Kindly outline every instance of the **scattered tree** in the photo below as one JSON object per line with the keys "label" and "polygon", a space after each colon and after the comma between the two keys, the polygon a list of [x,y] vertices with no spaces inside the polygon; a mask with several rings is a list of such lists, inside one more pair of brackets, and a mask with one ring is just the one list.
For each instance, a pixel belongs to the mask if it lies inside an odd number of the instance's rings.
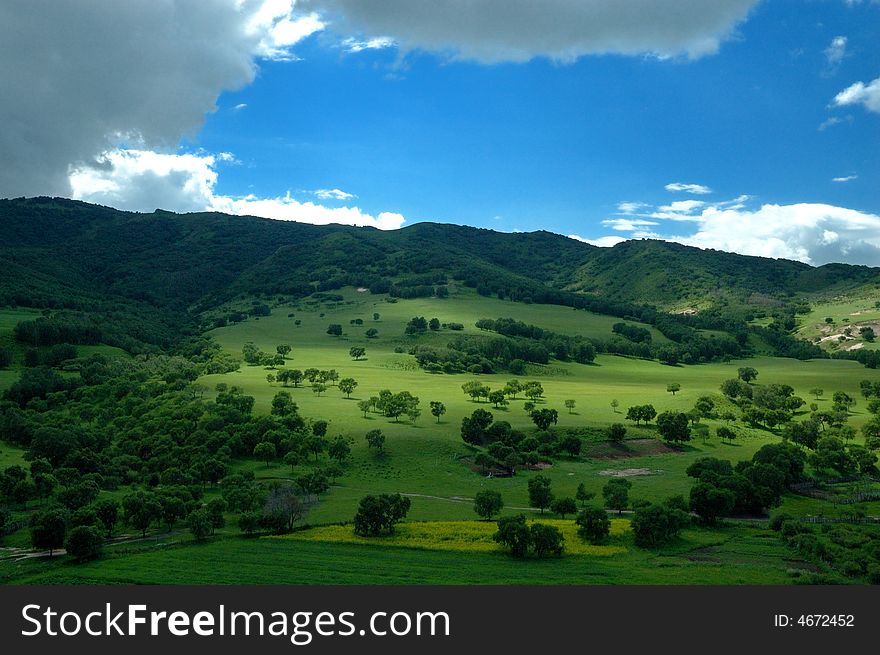
{"label": "scattered tree", "polygon": [[87,561],[99,557],[102,551],[103,541],[102,536],[97,527],[93,526],[80,525],[72,529],[65,542],[65,548],[68,554],[73,557],[76,561],[81,562]]}
{"label": "scattered tree", "polygon": [[498,530],[493,536],[493,540],[505,547],[510,549],[511,555],[521,558],[526,556],[532,541],[532,534],[526,522],[525,515],[521,514],[514,516],[503,517],[497,522]]}
{"label": "scattered tree", "polygon": [[384,532],[389,534],[393,533],[394,526],[406,516],[411,506],[410,498],[396,494],[368,495],[361,499],[357,512],[354,518],[354,533],[361,536],[376,536]]}
{"label": "scattered tree", "polygon": [[347,377],[339,380],[338,387],[340,391],[346,394],[346,398],[350,398],[351,393],[353,392],[358,385],[358,383],[354,378]]}
{"label": "scattered tree", "polygon": [[489,490],[482,490],[476,494],[474,501],[474,511],[482,518],[486,520],[491,520],[493,516],[499,513],[503,507],[503,500],[501,494],[495,491]]}
{"label": "scattered tree", "polygon": [[573,514],[577,511],[577,506],[575,500],[569,497],[554,499],[550,505],[550,510],[554,513],[559,514],[564,520],[566,515]]}
{"label": "scattered tree", "polygon": [[549,478],[539,474],[528,481],[528,493],[530,506],[538,508],[542,515],[545,508],[549,507],[554,498],[551,489],[551,482]]}
{"label": "scattered tree", "polygon": [[530,528],[531,544],[537,557],[542,558],[548,555],[554,555],[559,556],[563,553],[564,547],[564,537],[560,530],[555,526],[539,523],[534,523]]}
{"label": "scattered tree", "polygon": [[584,506],[586,502],[594,498],[595,496],[595,492],[587,491],[584,483],[579,483],[576,492],[576,499]]}
{"label": "scattered tree", "polygon": [[575,521],[578,526],[578,533],[580,537],[593,544],[598,544],[604,541],[610,533],[610,520],[606,511],[598,507],[587,507],[577,514]]}
{"label": "scattered tree", "polygon": [[375,429],[367,432],[366,435],[366,440],[369,448],[375,448],[378,453],[382,453],[384,448],[385,440],[385,436],[380,429]]}
{"label": "scattered tree", "polygon": [[631,482],[625,478],[613,478],[604,485],[602,492],[605,502],[605,506],[609,509],[618,511],[620,515],[623,510],[627,508],[629,503],[629,491],[632,486]]}

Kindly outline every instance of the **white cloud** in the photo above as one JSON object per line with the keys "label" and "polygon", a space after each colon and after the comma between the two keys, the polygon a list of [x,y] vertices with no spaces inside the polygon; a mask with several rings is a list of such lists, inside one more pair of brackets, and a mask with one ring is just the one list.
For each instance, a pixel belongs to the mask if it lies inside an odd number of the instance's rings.
{"label": "white cloud", "polygon": [[342,40],[342,46],[348,53],[357,53],[366,50],[374,50],[394,47],[396,44],[393,39],[386,37],[375,37],[370,39],[364,40],[357,39],[353,37],[349,37]]}
{"label": "white cloud", "polygon": [[681,213],[688,213],[705,205],[705,202],[696,200],[685,200],[683,201],[675,201],[667,205],[662,205],[659,209],[664,212]]}
{"label": "white cloud", "polygon": [[839,106],[846,106],[856,104],[861,104],[868,110],[872,112],[880,113],[880,76],[867,84],[860,81],[853,84],[836,95],[833,101],[834,105]]}
{"label": "white cloud", "polygon": [[626,201],[618,203],[617,208],[620,213],[625,214],[633,214],[648,206],[648,205],[642,202],[637,202]]}
{"label": "white cloud", "polygon": [[325,25],[316,13],[294,16],[294,0],[263,0],[256,11],[252,14],[246,24],[246,32],[256,36],[259,40],[255,50],[256,54],[263,58],[279,61],[289,61],[298,59],[289,48],[316,32],[323,30]]}
{"label": "white cloud", "polygon": [[0,115],[0,196],[70,195],[69,167],[78,167],[122,143],[150,149],[174,148],[182,137],[195,135],[222,92],[241,88],[253,82],[259,57],[290,58],[289,47],[324,23],[313,14],[292,13],[292,0],[215,0],[209,3],[186,0],[53,0],[49,2],[0,2],[0,86],[3,90]]}
{"label": "white cloud", "polygon": [[322,225],[332,223],[376,227],[380,229],[398,229],[406,220],[400,213],[384,212],[374,216],[364,212],[358,207],[328,207],[310,202],[299,202],[288,195],[271,198],[262,198],[251,195],[240,197],[220,195],[215,192],[218,175],[215,169],[217,158],[211,155],[179,154],[165,154],[142,150],[125,150],[115,149],[104,154],[96,166],[83,166],[72,172],[70,180],[74,198],[133,211],[151,211],[158,208],[179,212],[215,211],[238,215],[251,215],[281,220],[289,220]]}
{"label": "white cloud", "polygon": [[660,224],[654,221],[644,219],[628,218],[618,218],[616,219],[611,219],[603,220],[602,224],[618,231],[637,231],[639,228],[647,226],[654,226]]}
{"label": "white cloud", "polygon": [[335,188],[333,189],[319,189],[314,191],[313,194],[320,199],[325,200],[349,200],[358,197],[353,194]]}
{"label": "white cloud", "polygon": [[858,179],[858,175],[852,173],[852,175],[837,177],[832,178],[832,181],[838,183],[844,183]]}
{"label": "white cloud", "polygon": [[837,36],[832,39],[831,43],[824,51],[829,72],[833,72],[842,61],[846,54],[846,49],[848,40],[846,36]]}
{"label": "white cloud", "polygon": [[611,53],[629,55],[651,54],[667,57],[684,54],[692,58],[714,54],[758,0],[667,0],[661,3],[654,0],[508,0],[445,0],[441,2],[405,0],[301,0],[298,4],[310,10],[321,11],[322,18],[343,34],[362,34],[367,38],[383,36],[394,39],[404,51],[418,49],[486,63],[523,62],[539,56],[567,62],[585,55]]}
{"label": "white cloud", "polygon": [[567,237],[575,240],[592,245],[600,247],[611,247],[628,239],[616,236],[605,236],[595,239],[587,239],[575,234],[571,234]]}
{"label": "white cloud", "polygon": [[[696,226],[692,234],[671,234],[663,230],[652,232],[636,232],[632,236],[657,238],[693,246],[764,257],[792,259],[815,265],[833,262],[880,266],[880,216],[847,208],[815,203],[800,203],[789,205],[765,204],[756,209],[717,205],[705,207],[694,219]],[[571,236],[595,245],[613,245],[625,239],[618,236],[605,236],[593,239]]]}
{"label": "white cloud", "polygon": [[703,195],[712,193],[712,189],[705,185],[675,182],[665,185],[665,189],[670,192],[684,192],[696,195]]}
{"label": "white cloud", "polygon": [[248,107],[247,103],[240,103],[236,105],[235,105],[233,109],[234,112],[238,112]]}
{"label": "white cloud", "polygon": [[850,114],[842,118],[835,116],[831,116],[820,124],[818,128],[819,131],[823,131],[829,128],[834,126],[845,122],[852,123],[854,119]]}
{"label": "white cloud", "polygon": [[765,205],[754,211],[708,209],[704,211],[697,232],[690,236],[669,238],[679,242],[706,248],[713,248],[751,255],[792,259],[814,264],[833,262],[844,262],[856,264],[880,265],[880,216],[825,204],[802,203],[791,205]]}

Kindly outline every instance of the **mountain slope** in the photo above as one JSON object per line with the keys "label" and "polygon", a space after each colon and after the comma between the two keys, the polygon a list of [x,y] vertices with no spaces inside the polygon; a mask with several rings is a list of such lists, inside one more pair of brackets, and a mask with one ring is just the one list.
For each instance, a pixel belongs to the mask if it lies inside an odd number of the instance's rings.
{"label": "mountain slope", "polygon": [[124,302],[181,313],[207,310],[238,297],[286,294],[294,297],[354,284],[380,291],[417,288],[428,289],[452,277],[483,292],[516,300],[568,303],[572,294],[674,311],[789,307],[805,294],[828,293],[880,282],[879,269],[839,264],[816,267],[797,262],[744,256],[651,240],[628,241],[611,248],[599,248],[544,231],[516,235],[448,224],[420,223],[393,232],[336,225],[323,226],[210,213],[180,215],[162,211],[146,214],[130,213],[64,199],[36,198],[0,201],[0,254],[5,265],[0,277],[0,304],[89,309],[100,303]]}

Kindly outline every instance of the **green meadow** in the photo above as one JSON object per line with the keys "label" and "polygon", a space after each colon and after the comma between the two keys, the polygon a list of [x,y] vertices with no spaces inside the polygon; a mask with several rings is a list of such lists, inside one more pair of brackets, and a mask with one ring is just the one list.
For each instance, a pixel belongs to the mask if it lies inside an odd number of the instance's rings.
{"label": "green meadow", "polygon": [[[461,420],[480,407],[523,431],[535,430],[521,396],[503,408],[468,399],[460,385],[475,378],[495,389],[503,386],[513,375],[431,374],[419,368],[408,349],[416,343],[442,346],[455,335],[480,333],[474,324],[480,318],[510,317],[564,334],[608,338],[617,319],[557,306],[529,305],[480,296],[468,289],[454,288],[451,297],[395,301],[348,288],[342,300],[274,305],[271,314],[209,331],[227,352],[238,356],[248,341],[271,353],[280,343],[292,346],[283,368],[333,369],[359,383],[349,399],[333,385],[318,397],[306,381],[296,388],[267,380],[273,369],[245,365],[233,373],[203,376],[197,381],[210,399],[218,382],[236,386],[255,398],[255,413],[266,414],[277,391],[288,390],[304,417],[329,421],[328,436],[350,437],[353,453],[344,471],[304,520],[308,528],[283,538],[245,538],[239,535],[234,514],[227,515],[227,526],[206,544],[197,544],[183,532],[108,547],[102,560],[74,567],[62,558],[52,562],[0,557],[0,580],[19,583],[91,582],[262,583],[268,582],[315,583],[702,583],[765,584],[792,582],[806,564],[792,564],[792,555],[763,522],[688,529],[674,545],[656,552],[635,548],[625,515],[615,521],[608,545],[591,547],[578,540],[572,519],[545,518],[562,526],[569,552],[558,560],[519,562],[505,556],[491,539],[494,523],[476,522],[472,499],[485,488],[502,493],[505,514],[526,513],[532,519],[541,517],[529,504],[526,482],[539,472],[523,470],[513,477],[483,477],[467,465],[475,452],[460,439]],[[722,409],[727,402],[718,390],[722,381],[736,377],[739,365],[758,369],[758,384],[785,383],[810,402],[810,389],[824,388],[820,405],[830,405],[833,392],[842,390],[859,399],[849,422],[857,428],[870,417],[859,396],[859,380],[880,381],[880,373],[844,359],[805,361],[767,357],[713,364],[668,366],[652,361],[601,354],[589,365],[552,360],[548,365],[529,365],[519,380],[540,380],[545,392],[537,406],[556,409],[560,416],[555,431],[575,433],[586,441],[584,457],[557,456],[541,474],[550,478],[556,497],[573,496],[581,483],[601,501],[603,485],[614,475],[625,475],[632,483],[630,499],[655,500],[689,492],[694,480],[684,472],[696,458],[711,456],[736,461],[749,459],[763,445],[780,441],[777,434],[735,424],[736,440],[724,443],[714,434],[720,420],[704,420],[710,435],[673,448],[660,443],[654,425],[638,427],[624,418],[628,406],[649,403],[658,410],[689,411],[698,397],[711,395]],[[397,492],[410,496],[412,508],[393,540],[354,538],[350,522],[363,495]],[[422,415],[414,422],[361,413],[356,403],[386,389],[409,392],[420,398]],[[259,481],[292,480],[309,468],[247,458],[234,461],[236,469],[253,471]],[[840,509],[829,503],[787,494],[780,509],[795,515],[832,515]],[[416,316],[464,324],[462,332],[444,328],[415,337],[403,334],[408,320]],[[367,448],[364,434],[377,427],[388,437],[383,454]],[[626,441],[612,448],[605,432],[613,422],[627,425]],[[0,450],[0,468],[22,461],[22,451],[4,445]],[[442,401],[448,410],[438,421],[428,412],[428,401]],[[23,315],[4,311],[0,321],[7,333]],[[11,384],[18,371],[0,371],[0,387]],[[366,356],[356,362],[348,353],[354,345],[366,348]],[[327,327],[335,323],[343,325],[343,336],[329,336]],[[116,350],[100,346],[79,351],[114,354]],[[665,389],[670,382],[682,385],[674,396]],[[871,514],[880,511],[880,502],[865,503]],[[19,533],[6,544],[27,545]],[[646,325],[658,343],[665,337]],[[371,327],[379,331],[374,339],[364,334]],[[205,498],[215,497],[217,490],[208,487]],[[576,401],[571,411],[563,403],[568,399]]]}

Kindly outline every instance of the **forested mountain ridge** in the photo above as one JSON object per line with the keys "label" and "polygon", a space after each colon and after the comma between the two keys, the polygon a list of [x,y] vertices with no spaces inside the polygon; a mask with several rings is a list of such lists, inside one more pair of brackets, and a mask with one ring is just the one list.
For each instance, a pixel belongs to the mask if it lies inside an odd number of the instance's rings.
{"label": "forested mountain ridge", "polygon": [[158,210],[149,214],[132,213],[65,199],[32,198],[0,201],[0,255],[4,263],[0,281],[0,304],[107,312],[112,310],[141,316],[140,321],[169,333],[199,314],[236,298],[285,295],[296,297],[353,285],[402,297],[441,293],[448,282],[455,279],[484,293],[519,301],[570,304],[579,297],[594,302],[623,304],[616,314],[627,313],[631,304],[675,312],[690,307],[709,313],[757,308],[793,312],[803,292],[820,292],[879,283],[880,269],[839,264],[814,267],[798,262],[745,256],[650,240],[628,241],[611,248],[600,248],[548,232],[507,233],[450,224],[420,223],[394,231],[336,225],[323,226],[213,213],[177,214]]}

